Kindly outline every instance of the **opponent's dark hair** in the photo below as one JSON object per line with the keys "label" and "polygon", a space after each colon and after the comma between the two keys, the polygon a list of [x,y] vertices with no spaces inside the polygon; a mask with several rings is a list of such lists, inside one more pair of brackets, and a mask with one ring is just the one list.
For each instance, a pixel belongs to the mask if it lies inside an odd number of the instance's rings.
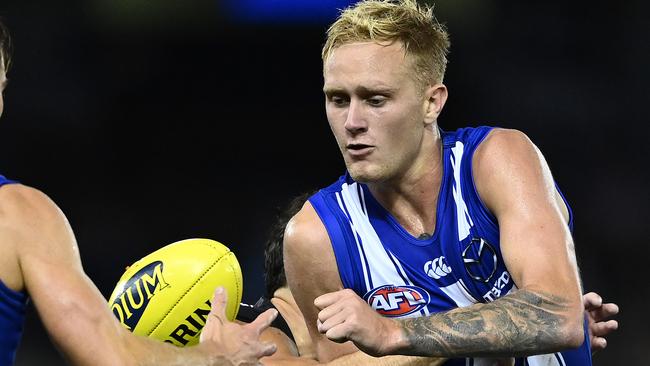
{"label": "opponent's dark hair", "polygon": [[309,191],[293,198],[276,216],[276,220],[270,229],[267,241],[265,247],[265,275],[264,273],[266,293],[265,296],[270,299],[278,288],[283,287],[287,285],[283,262],[283,247],[284,233],[286,226],[289,221],[302,207],[309,197],[313,195],[316,191]]}
{"label": "opponent's dark hair", "polygon": [[10,36],[7,28],[0,18],[0,56],[4,61],[5,71],[9,70],[9,66],[11,61],[11,51],[12,45]]}

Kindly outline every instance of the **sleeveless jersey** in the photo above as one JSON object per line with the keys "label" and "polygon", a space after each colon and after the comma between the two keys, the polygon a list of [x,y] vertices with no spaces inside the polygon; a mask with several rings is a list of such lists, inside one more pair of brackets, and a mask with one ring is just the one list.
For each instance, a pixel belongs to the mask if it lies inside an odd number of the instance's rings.
{"label": "sleeveless jersey", "polygon": [[[13,365],[16,351],[22,335],[24,320],[28,297],[26,293],[22,292],[18,292],[8,288],[0,278],[0,366],[6,366]],[[12,183],[16,183],[0,175],[0,186]]]}
{"label": "sleeveless jersey", "polygon": [[[493,301],[516,289],[502,257],[497,220],[483,204],[476,190],[472,174],[472,158],[474,152],[492,128],[484,126],[442,133],[443,153],[443,175],[437,203],[435,232],[431,238],[419,239],[409,234],[388,211],[377,202],[366,185],[355,182],[347,173],[336,182],[313,195],[309,200],[325,226],[331,241],[343,286],[353,290],[381,315],[391,317],[417,317],[483,302]],[[553,354],[533,356],[516,360],[517,365],[580,366],[591,365],[590,345],[585,321],[585,341],[580,348]],[[490,363],[479,358],[451,359],[444,365],[485,365]]]}

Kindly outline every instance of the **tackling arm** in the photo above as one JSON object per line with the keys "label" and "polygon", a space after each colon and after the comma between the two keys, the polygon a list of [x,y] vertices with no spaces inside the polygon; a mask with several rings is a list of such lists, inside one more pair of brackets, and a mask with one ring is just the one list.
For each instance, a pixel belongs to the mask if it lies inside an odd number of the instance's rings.
{"label": "tackling arm", "polygon": [[[238,359],[253,360],[273,352],[274,347],[257,342],[258,334],[271,323],[274,313],[263,314],[247,328],[215,319],[225,319],[225,293],[217,293],[214,298],[212,311],[204,330],[206,337],[199,346],[183,349],[161,342],[134,335],[122,327],[110,311],[105,299],[83,271],[74,235],[64,215],[48,197],[35,189],[18,185],[11,185],[0,188],[0,200],[5,219],[1,228],[2,232],[3,247],[14,248],[19,266],[21,279],[53,341],[73,364],[80,365],[230,365]],[[241,340],[240,344],[224,341],[220,334],[228,331],[230,339]]]}
{"label": "tackling arm", "polygon": [[366,354],[360,351],[351,343],[338,344],[331,341],[319,332],[317,323],[318,317],[318,309],[314,304],[314,299],[323,294],[341,289],[342,285],[328,234],[310,203],[306,202],[302,210],[289,222],[285,231],[284,242],[284,264],[288,283],[292,293],[305,319],[311,338],[315,345],[317,357],[320,362],[307,358],[299,357],[295,354],[277,355],[264,359],[264,365],[283,365],[306,364],[337,366],[367,365],[390,366],[433,366],[440,365],[446,360],[417,357],[393,356],[377,358]]}

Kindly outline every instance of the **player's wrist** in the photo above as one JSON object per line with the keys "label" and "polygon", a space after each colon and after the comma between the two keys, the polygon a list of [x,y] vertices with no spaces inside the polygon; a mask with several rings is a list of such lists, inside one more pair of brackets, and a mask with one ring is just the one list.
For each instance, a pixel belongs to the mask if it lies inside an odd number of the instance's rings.
{"label": "player's wrist", "polygon": [[383,318],[388,321],[386,321],[388,329],[387,335],[384,346],[381,351],[382,355],[390,355],[403,354],[403,351],[407,349],[409,345],[408,340],[404,331],[403,330],[403,323],[397,319]]}
{"label": "player's wrist", "polygon": [[[234,365],[222,352],[218,344],[211,342],[202,342],[195,346],[185,348],[186,350],[189,348],[193,350],[196,357],[195,365],[217,365],[221,366]],[[187,359],[184,351],[183,358]]]}

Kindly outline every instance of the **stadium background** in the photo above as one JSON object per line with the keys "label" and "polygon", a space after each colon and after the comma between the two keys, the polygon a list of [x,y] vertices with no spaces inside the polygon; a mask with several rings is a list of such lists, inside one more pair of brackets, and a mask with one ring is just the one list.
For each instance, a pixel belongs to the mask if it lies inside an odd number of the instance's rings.
{"label": "stadium background", "polygon": [[[14,35],[15,51],[0,129],[0,172],[46,191],[64,210],[76,232],[85,269],[107,298],[126,265],[160,246],[188,237],[209,237],[229,245],[241,260],[245,282],[244,300],[253,301],[262,293],[263,242],[278,207],[302,191],[330,183],[344,170],[326,121],[323,108],[320,50],[326,25],[347,1],[165,0],[72,0],[65,3],[39,0],[2,0],[0,12]],[[639,365],[649,360],[646,305],[650,299],[647,283],[648,230],[648,125],[650,45],[648,2],[637,0],[621,2],[515,2],[472,0],[439,0],[436,15],[451,31],[452,48],[446,81],[451,97],[438,123],[447,130],[467,125],[493,124],[523,130],[540,146],[576,214],[576,247],[586,290],[595,290],[621,305],[621,329],[611,337],[609,349],[595,357],[595,365]],[[63,365],[31,308],[24,339],[18,354],[18,365]]]}

